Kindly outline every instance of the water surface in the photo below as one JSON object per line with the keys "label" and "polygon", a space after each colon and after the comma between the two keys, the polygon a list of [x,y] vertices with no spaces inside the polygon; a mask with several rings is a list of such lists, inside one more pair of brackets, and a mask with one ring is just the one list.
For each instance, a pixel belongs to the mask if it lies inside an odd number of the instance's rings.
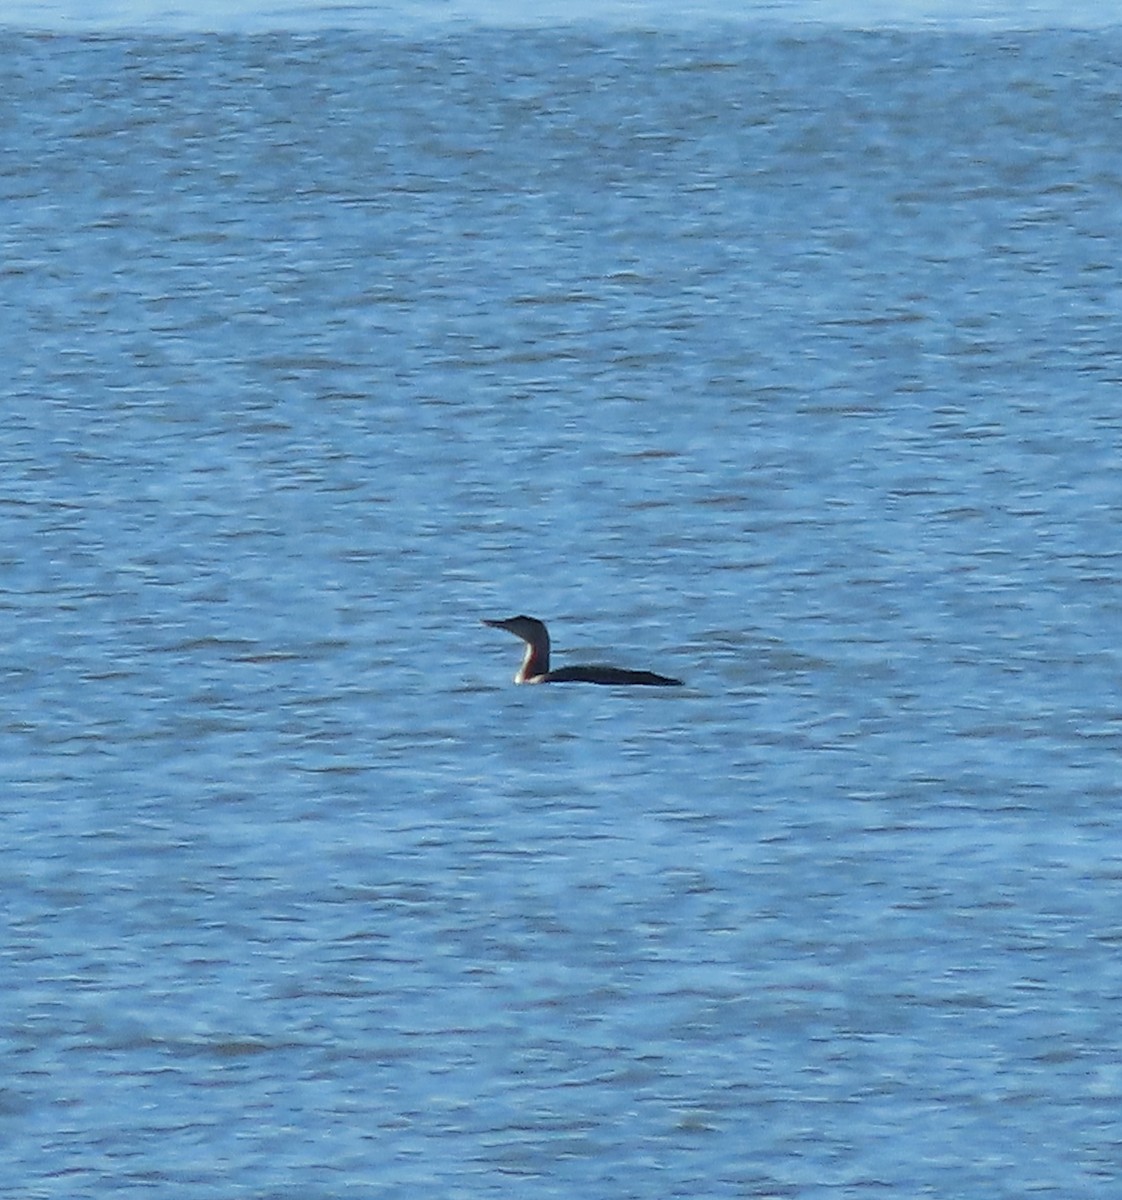
{"label": "water surface", "polygon": [[[7,155],[2,181],[0,616],[3,940],[4,1188],[23,1197],[423,1195],[557,1197],[1112,1196],[1122,1142],[1119,781],[1121,148],[1117,33],[706,27],[43,37],[9,32],[3,42]],[[551,622],[557,662],[604,659],[685,677],[683,691],[511,687],[518,646],[478,620],[525,610]]]}

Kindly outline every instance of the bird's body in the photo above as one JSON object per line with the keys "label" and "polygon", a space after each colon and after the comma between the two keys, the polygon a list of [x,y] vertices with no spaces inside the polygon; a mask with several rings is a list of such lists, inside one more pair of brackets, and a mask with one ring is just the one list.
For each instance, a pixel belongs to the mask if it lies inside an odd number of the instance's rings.
{"label": "bird's body", "polygon": [[550,641],[548,631],[544,623],[535,618],[520,615],[500,620],[483,620],[485,625],[506,630],[526,643],[526,651],[518,672],[514,679],[515,683],[583,682],[610,685],[682,686],[682,681],[650,671],[628,669],[598,664],[569,666],[554,670],[550,670]]}

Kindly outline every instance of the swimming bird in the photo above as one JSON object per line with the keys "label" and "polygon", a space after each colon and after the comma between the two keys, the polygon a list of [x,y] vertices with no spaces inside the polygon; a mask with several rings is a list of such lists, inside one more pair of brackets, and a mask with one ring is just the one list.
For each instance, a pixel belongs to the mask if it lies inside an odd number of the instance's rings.
{"label": "swimming bird", "polygon": [[649,671],[633,670],[602,665],[579,665],[550,670],[550,639],[545,623],[533,617],[519,615],[503,619],[484,619],[482,624],[510,632],[526,643],[526,651],[520,667],[514,678],[514,683],[583,682],[612,685],[683,686],[681,680]]}

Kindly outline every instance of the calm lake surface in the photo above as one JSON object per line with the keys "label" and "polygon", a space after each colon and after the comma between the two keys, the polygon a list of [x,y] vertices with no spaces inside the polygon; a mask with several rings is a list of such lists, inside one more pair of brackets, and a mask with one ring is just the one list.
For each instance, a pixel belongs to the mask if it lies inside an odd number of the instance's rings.
{"label": "calm lake surface", "polygon": [[[1115,1197],[1122,1156],[1122,32],[951,27],[874,32],[778,23],[730,27],[700,20],[659,26],[129,34],[4,33],[0,245],[0,681],[2,1195],[32,1200],[117,1196],[557,1200]],[[608,661],[682,676],[683,690],[512,686],[520,646],[479,620],[524,611],[550,621],[556,661]]]}

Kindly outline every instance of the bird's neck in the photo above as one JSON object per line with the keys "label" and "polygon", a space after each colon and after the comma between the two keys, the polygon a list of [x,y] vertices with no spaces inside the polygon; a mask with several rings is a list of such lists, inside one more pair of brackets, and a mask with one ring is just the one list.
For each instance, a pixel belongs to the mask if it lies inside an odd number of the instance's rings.
{"label": "bird's neck", "polygon": [[550,650],[548,638],[539,638],[526,642],[526,650],[519,670],[514,681],[519,684],[526,683],[548,673],[550,668]]}

